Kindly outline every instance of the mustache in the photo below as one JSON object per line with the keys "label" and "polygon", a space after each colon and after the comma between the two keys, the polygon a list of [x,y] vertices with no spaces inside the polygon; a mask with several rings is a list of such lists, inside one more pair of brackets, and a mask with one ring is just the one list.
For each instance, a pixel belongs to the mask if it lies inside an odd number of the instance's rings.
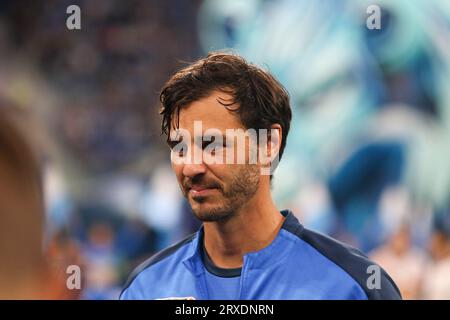
{"label": "mustache", "polygon": [[221,189],[221,185],[218,182],[214,181],[209,181],[203,178],[196,178],[196,177],[192,179],[190,178],[186,178],[183,182],[183,187],[186,191],[190,189],[194,186],[198,186],[206,188],[216,188]]}

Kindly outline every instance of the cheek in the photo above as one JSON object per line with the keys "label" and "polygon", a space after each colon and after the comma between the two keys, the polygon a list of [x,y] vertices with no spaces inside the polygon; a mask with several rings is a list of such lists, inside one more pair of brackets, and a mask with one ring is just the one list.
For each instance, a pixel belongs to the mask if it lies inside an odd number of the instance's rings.
{"label": "cheek", "polygon": [[208,176],[212,177],[216,180],[222,181],[226,180],[227,171],[230,169],[227,169],[227,165],[221,164],[209,164],[207,165],[206,165],[208,173]]}
{"label": "cheek", "polygon": [[238,176],[241,169],[244,165],[232,164],[214,164],[208,166],[208,170],[212,176],[214,176],[215,179],[220,181],[223,185],[228,185],[237,178],[235,177]]}
{"label": "cheek", "polygon": [[174,173],[175,173],[177,180],[181,183],[183,180],[183,165],[177,164],[172,163],[172,168]]}

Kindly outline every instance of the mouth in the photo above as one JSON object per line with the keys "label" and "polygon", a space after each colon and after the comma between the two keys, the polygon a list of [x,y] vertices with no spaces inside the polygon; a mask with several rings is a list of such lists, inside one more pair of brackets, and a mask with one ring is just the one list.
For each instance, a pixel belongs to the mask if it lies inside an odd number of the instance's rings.
{"label": "mouth", "polygon": [[193,197],[203,197],[208,195],[212,193],[218,189],[217,187],[210,186],[206,186],[192,185],[188,190],[188,194],[192,196]]}

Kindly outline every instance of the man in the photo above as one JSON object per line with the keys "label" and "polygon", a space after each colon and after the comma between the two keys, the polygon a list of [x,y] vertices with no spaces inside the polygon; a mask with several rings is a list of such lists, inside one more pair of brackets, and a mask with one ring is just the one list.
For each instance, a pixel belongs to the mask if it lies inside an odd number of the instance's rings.
{"label": "man", "polygon": [[[270,186],[273,170],[283,153],[290,125],[291,115],[288,93],[273,76],[233,54],[211,53],[206,57],[179,71],[167,82],[161,93],[162,130],[167,135],[171,153],[172,166],[184,195],[187,199],[195,216],[204,223],[200,230],[182,241],[156,254],[139,267],[130,278],[121,295],[121,299],[400,299],[399,291],[387,274],[358,251],[332,239],[304,228],[289,210],[279,211],[272,200]],[[241,139],[241,144],[235,144],[233,138]]]}

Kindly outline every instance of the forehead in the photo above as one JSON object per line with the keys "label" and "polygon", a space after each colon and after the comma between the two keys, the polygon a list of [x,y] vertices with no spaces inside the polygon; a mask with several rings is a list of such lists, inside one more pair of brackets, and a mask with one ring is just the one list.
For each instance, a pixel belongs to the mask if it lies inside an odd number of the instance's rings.
{"label": "forehead", "polygon": [[[201,121],[203,131],[214,128],[225,132],[226,129],[235,129],[240,128],[245,129],[237,116],[237,114],[227,109],[227,107],[219,102],[228,103],[232,100],[232,96],[226,93],[215,91],[206,97],[193,102],[186,106],[181,108],[179,116],[179,129],[185,129],[192,132],[194,127],[194,121]],[[228,108],[235,108],[238,106],[232,105]],[[171,129],[174,129],[173,124]]]}

